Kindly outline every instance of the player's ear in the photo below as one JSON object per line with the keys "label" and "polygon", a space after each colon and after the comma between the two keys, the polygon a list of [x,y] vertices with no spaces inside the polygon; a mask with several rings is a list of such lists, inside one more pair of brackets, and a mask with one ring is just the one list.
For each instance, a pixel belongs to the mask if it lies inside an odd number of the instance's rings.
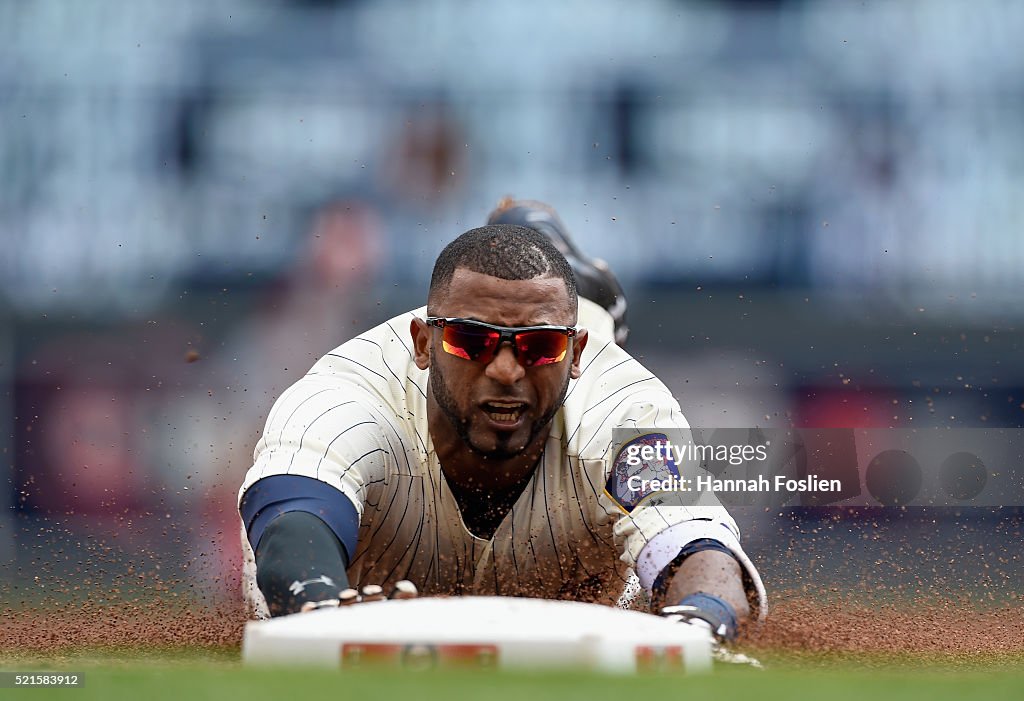
{"label": "player's ear", "polygon": [[431,336],[431,328],[421,318],[413,318],[410,325],[410,333],[412,338],[413,344],[414,361],[419,369],[424,370],[430,366]]}
{"label": "player's ear", "polygon": [[570,376],[573,379],[578,379],[582,372],[580,364],[583,352],[588,340],[588,331],[584,328],[580,328],[575,336],[572,340],[572,362]]}

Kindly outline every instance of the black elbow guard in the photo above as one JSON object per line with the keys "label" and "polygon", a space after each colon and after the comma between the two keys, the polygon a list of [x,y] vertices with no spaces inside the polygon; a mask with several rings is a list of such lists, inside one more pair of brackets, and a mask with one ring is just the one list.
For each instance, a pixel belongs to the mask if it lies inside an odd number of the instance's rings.
{"label": "black elbow guard", "polygon": [[298,612],[303,604],[337,597],[340,592],[349,586],[346,572],[348,561],[345,550],[335,534],[321,519],[309,512],[291,511],[278,516],[267,526],[260,539],[255,551],[257,585],[265,597],[271,615],[275,616]]}

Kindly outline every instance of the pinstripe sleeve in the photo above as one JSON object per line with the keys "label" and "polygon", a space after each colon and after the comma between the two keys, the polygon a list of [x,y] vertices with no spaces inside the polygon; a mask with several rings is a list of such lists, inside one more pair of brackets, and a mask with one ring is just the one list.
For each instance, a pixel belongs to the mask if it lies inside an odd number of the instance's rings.
{"label": "pinstripe sleeve", "polygon": [[402,444],[391,412],[367,389],[335,377],[325,377],[310,374],[301,380],[280,398],[271,411],[264,433],[255,450],[255,461],[243,484],[240,495],[258,480],[271,475],[284,474],[312,477],[333,486],[351,500],[361,516],[369,485],[384,481],[394,460],[394,446]]}

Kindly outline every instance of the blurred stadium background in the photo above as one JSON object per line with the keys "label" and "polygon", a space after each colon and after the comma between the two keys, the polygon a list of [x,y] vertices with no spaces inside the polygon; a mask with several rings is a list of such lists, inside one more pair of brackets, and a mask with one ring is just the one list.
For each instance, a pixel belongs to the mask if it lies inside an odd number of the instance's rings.
{"label": "blurred stadium background", "polygon": [[[632,351],[668,381],[694,426],[1021,427],[1024,420],[1024,363],[1019,362],[1024,275],[1024,4],[1007,0],[878,2],[771,0],[510,1],[278,0],[0,1],[0,485],[1,604],[90,588],[163,587],[216,600],[237,596],[235,494],[272,401],[323,353],[362,329],[422,302],[433,259],[448,239],[481,222],[503,194],[546,200],[557,208],[586,251],[609,260],[631,299]],[[750,546],[775,582],[839,579],[922,583],[908,551],[953,552],[928,581],[941,589],[974,581],[983,568],[995,593],[1019,592],[1020,557],[992,544],[1020,540],[1020,512],[908,521],[886,513],[836,524],[827,515],[747,514]]]}

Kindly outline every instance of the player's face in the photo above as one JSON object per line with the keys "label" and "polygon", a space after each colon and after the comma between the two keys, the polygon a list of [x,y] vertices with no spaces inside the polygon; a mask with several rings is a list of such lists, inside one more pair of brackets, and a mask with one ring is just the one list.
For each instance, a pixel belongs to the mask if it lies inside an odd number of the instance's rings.
{"label": "player's face", "polygon": [[[568,341],[568,349],[562,361],[525,367],[510,344],[503,344],[486,364],[454,355],[442,349],[442,330],[414,321],[413,329],[418,366],[430,369],[430,389],[437,406],[463,443],[477,454],[496,459],[511,459],[546,439],[551,421],[564,400],[570,379],[579,377],[581,353],[586,342],[585,329]],[[448,288],[431,310],[436,316],[471,319],[500,326],[515,327],[544,325],[573,326],[576,320],[562,278],[548,277],[526,280],[505,280],[459,268],[455,272]]]}

